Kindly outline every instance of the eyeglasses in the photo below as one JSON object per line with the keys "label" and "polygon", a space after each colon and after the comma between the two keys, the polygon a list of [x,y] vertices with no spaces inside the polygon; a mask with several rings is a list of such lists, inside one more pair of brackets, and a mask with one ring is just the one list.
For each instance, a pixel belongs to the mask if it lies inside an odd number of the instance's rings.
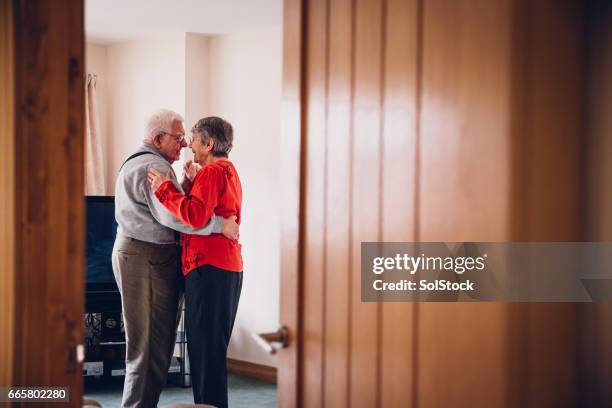
{"label": "eyeglasses", "polygon": [[161,135],[165,134],[170,136],[178,143],[182,143],[185,139],[185,135],[183,134],[174,134],[167,132],[163,131],[159,133]]}

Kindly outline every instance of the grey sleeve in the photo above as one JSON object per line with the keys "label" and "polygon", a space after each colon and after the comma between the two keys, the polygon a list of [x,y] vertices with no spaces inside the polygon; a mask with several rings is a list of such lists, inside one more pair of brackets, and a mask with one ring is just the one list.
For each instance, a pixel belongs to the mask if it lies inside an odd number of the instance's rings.
{"label": "grey sleeve", "polygon": [[[221,233],[223,229],[223,217],[213,215],[207,224],[199,228],[193,228],[186,225],[178,219],[167,209],[160,202],[153,192],[147,180],[146,175],[148,168],[144,168],[145,173],[142,186],[142,191],[151,213],[156,220],[161,224],[167,227],[182,233],[201,235],[209,235],[213,233]],[[150,166],[164,174],[168,172],[171,166],[155,163]],[[182,193],[182,189],[178,183],[173,171],[172,174],[172,181]]]}

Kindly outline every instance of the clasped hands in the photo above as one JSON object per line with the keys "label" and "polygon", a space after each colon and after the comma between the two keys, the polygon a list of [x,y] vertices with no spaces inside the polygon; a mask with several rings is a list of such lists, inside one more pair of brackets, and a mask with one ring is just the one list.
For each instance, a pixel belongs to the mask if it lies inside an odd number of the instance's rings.
{"label": "clasped hands", "polygon": [[[239,226],[236,222],[237,216],[231,216],[223,219],[222,235],[231,240],[237,241],[239,237]],[[171,179],[172,169],[171,169],[164,175],[152,167],[148,169],[147,178],[151,186],[152,191],[156,191],[164,182]],[[184,169],[184,176],[192,182],[198,171],[202,168],[200,165],[190,160],[185,163]]]}
{"label": "clasped hands", "polygon": [[[153,191],[156,191],[166,180],[171,180],[172,168],[165,174],[163,174],[151,167],[148,171],[147,179],[151,185]],[[183,169],[185,178],[187,178],[191,183],[195,177],[197,172],[203,167],[197,163],[194,163],[191,159],[185,163]]]}

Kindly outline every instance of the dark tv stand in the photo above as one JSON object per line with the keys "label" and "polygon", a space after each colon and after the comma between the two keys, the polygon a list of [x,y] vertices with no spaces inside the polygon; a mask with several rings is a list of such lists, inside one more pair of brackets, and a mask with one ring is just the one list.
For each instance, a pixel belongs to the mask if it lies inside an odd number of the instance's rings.
{"label": "dark tv stand", "polygon": [[[103,356],[114,355],[118,352],[124,351],[125,341],[124,336],[117,336],[120,332],[120,326],[115,331],[111,331],[112,335],[105,338],[100,338],[99,343],[95,344],[93,348],[98,348],[97,353],[86,347],[86,356],[95,355],[99,357],[85,362],[94,365],[100,364],[104,367],[103,372],[99,375],[93,375],[96,377],[115,377],[124,375],[124,362],[123,369],[115,367],[117,360],[113,361]],[[106,319],[110,317],[118,322],[122,311],[121,304],[121,297],[118,290],[105,290],[103,291],[94,291],[86,293],[86,303],[85,312],[101,314],[100,321],[101,331]],[[184,319],[182,319],[176,334],[176,345],[179,349],[178,358],[179,368],[176,372],[176,366],[171,366],[169,373],[175,375],[174,380],[176,381],[178,376],[178,383],[184,387],[191,387],[191,381],[189,361],[187,352],[185,331],[184,326]],[[181,307],[181,317],[184,317],[184,303]],[[88,375],[87,370],[84,368],[83,376]],[[106,353],[110,349],[114,349],[114,353]]]}
{"label": "dark tv stand", "polygon": [[116,312],[121,312],[121,298],[119,290],[102,290],[104,291],[86,292],[86,302],[85,309],[86,313]]}

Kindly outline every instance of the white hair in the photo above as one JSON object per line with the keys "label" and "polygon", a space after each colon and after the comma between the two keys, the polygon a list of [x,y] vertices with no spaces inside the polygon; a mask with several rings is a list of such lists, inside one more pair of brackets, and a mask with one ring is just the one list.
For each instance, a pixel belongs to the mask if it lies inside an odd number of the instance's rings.
{"label": "white hair", "polygon": [[184,122],[184,118],[179,114],[171,110],[161,109],[149,117],[145,129],[144,141],[148,143],[152,143],[153,139],[160,134],[166,132],[170,133],[172,124],[175,122]]}

